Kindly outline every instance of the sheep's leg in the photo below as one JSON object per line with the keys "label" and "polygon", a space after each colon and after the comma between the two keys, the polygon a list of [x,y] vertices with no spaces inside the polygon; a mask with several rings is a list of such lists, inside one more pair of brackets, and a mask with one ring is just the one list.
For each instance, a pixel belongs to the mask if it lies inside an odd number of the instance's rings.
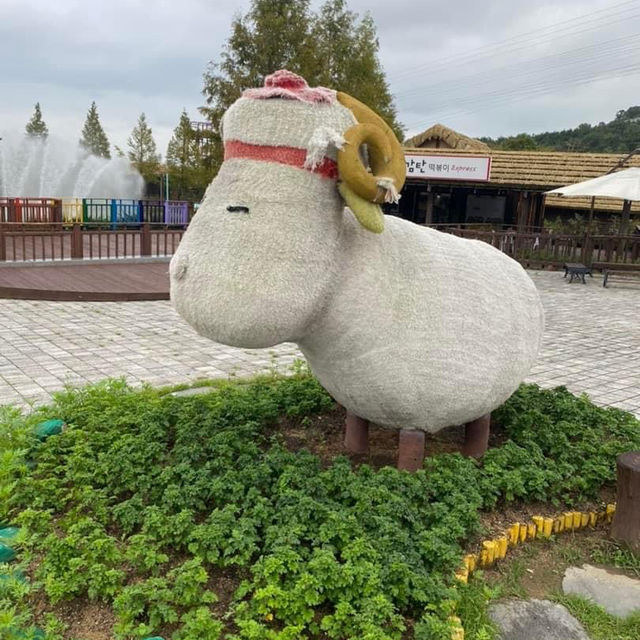
{"label": "sheep's leg", "polygon": [[399,434],[398,455],[397,469],[414,472],[421,468],[424,460],[425,435],[422,431],[402,429]]}
{"label": "sheep's leg", "polygon": [[464,456],[478,458],[483,456],[487,449],[490,430],[490,424],[491,414],[489,413],[465,425],[465,439],[462,451]]}
{"label": "sheep's leg", "polygon": [[344,444],[347,451],[356,454],[364,454],[368,453],[369,447],[369,421],[347,411],[345,425],[345,437]]}

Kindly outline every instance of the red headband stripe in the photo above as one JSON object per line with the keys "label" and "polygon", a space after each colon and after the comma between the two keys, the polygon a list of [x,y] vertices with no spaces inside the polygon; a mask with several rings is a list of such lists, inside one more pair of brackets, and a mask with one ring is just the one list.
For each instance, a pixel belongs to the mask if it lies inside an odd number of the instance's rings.
{"label": "red headband stripe", "polygon": [[247,143],[237,140],[226,141],[224,147],[224,159],[242,158],[267,162],[274,162],[313,172],[327,179],[337,179],[338,171],[336,162],[325,156],[318,166],[311,168],[305,166],[307,150],[302,148],[279,146],[259,145]]}

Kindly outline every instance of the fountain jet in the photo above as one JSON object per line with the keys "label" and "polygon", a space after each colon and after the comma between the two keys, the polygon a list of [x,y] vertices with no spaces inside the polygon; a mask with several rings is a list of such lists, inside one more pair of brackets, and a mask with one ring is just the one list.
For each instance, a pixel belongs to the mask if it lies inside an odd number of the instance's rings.
{"label": "fountain jet", "polygon": [[0,197],[104,198],[140,199],[144,192],[144,179],[125,158],[106,159],[91,155],[77,144],[50,136],[45,139],[3,135],[0,144]]}

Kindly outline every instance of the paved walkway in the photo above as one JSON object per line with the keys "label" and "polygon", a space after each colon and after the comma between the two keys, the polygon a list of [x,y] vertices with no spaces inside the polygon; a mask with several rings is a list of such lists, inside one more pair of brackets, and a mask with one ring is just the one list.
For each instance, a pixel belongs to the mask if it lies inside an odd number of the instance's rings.
{"label": "paved walkway", "polygon": [[[139,302],[59,302],[0,300],[0,404],[13,403],[24,405],[47,400],[51,392],[62,388],[65,383],[79,385],[109,377],[125,376],[133,383],[146,382],[157,385],[194,381],[198,378],[240,376],[275,367],[286,370],[299,354],[294,345],[286,344],[267,350],[237,349],[216,344],[198,336],[176,314],[167,301]],[[530,272],[540,291],[547,314],[547,328],[540,358],[529,379],[547,387],[565,384],[572,392],[587,392],[597,404],[615,406],[633,412],[640,417],[640,288],[617,286],[603,289],[600,277],[589,279],[587,285],[566,283],[560,272]]]}

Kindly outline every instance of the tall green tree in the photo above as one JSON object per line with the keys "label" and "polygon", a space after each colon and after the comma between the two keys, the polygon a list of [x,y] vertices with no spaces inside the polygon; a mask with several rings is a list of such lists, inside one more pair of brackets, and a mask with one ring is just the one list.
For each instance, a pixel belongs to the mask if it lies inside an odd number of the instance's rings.
{"label": "tall green tree", "polygon": [[80,144],[85,150],[93,155],[109,159],[111,157],[108,139],[101,125],[95,101],[93,101],[88,111],[86,119],[82,131],[82,135],[80,140]]}
{"label": "tall green tree", "polygon": [[537,146],[535,141],[529,134],[521,133],[514,136],[507,138],[500,146],[501,149],[508,150],[536,150]]}
{"label": "tall green tree", "polygon": [[48,135],[48,129],[42,117],[40,104],[39,102],[35,104],[33,115],[25,127],[27,135],[34,138],[39,138],[46,139]]}
{"label": "tall green tree", "polygon": [[[241,94],[244,89],[263,85],[264,76],[280,68],[286,68],[303,76],[311,86],[321,85],[344,91],[361,100],[383,116],[397,132],[401,132],[392,98],[378,56],[378,42],[375,25],[369,14],[361,19],[348,8],[345,0],[327,0],[317,13],[311,11],[309,0],[252,0],[249,12],[235,18],[231,27],[231,34],[218,60],[210,63],[205,73],[203,94],[207,103],[200,110],[213,124],[216,131],[223,113]],[[222,152],[219,134],[215,132],[214,149],[216,163],[221,162]]]}
{"label": "tall green tree", "polygon": [[127,141],[129,149],[127,154],[129,159],[136,167],[142,175],[148,182],[156,173],[159,161],[159,155],[157,152],[156,144],[153,138],[152,131],[147,122],[145,114],[141,113],[138,119],[137,123]]}
{"label": "tall green tree", "polygon": [[379,45],[375,23],[369,13],[360,20],[357,14],[348,9],[346,0],[327,0],[317,14],[313,16],[311,26],[311,39],[314,43],[314,57],[313,84],[325,86],[346,92],[369,106],[388,122],[400,139],[402,139],[402,129],[397,120],[397,114],[385,74],[378,57]]}
{"label": "tall green tree", "polygon": [[581,152],[616,153],[629,153],[640,146],[640,106],[635,105],[617,112],[614,119],[607,123],[601,122],[596,125],[582,123],[575,128],[558,131],[553,131],[530,135],[522,133],[515,136],[501,137],[496,139],[488,138],[480,138],[491,146],[500,149],[530,149]]}
{"label": "tall green tree", "polygon": [[187,111],[183,110],[178,123],[168,144],[166,156],[166,163],[170,178],[172,193],[176,198],[181,199],[191,192],[196,186],[195,182],[198,156],[195,132],[192,127]]}

